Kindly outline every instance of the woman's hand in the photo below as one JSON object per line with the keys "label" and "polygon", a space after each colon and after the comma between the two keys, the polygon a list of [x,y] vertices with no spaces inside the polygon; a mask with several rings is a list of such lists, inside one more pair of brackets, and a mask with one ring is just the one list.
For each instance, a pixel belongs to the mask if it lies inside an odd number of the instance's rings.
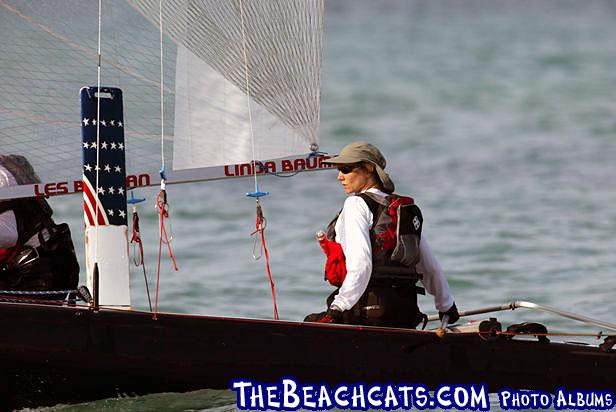
{"label": "woman's hand", "polygon": [[334,308],[327,309],[327,311],[308,315],[304,320],[308,322],[327,323],[342,323],[342,312]]}
{"label": "woman's hand", "polygon": [[448,323],[448,324],[452,324],[457,322],[458,321],[460,317],[456,306],[454,301],[452,306],[445,312],[439,312],[439,319],[442,320],[445,314],[449,316]]}

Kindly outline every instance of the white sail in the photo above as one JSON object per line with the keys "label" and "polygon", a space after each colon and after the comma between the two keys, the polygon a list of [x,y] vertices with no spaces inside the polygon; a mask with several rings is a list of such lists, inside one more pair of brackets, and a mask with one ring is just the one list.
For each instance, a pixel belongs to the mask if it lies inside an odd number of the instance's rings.
{"label": "white sail", "polygon": [[[305,153],[318,147],[320,79],[323,3],[319,0],[281,2],[269,0],[218,1],[178,1],[166,2],[164,13],[170,35],[178,45],[175,90],[174,169],[190,168],[248,162],[254,158],[258,160],[270,159]],[[154,22],[158,15],[151,2],[141,0],[136,2]]]}
{"label": "white sail", "polygon": [[[171,0],[162,0],[164,95],[164,159],[169,181],[217,178],[239,176],[222,168],[207,169],[208,166],[251,162],[254,136],[254,158],[261,161],[308,153],[319,145],[319,103],[323,0],[287,1],[264,0]],[[98,2],[75,0],[40,1],[36,0],[0,0],[0,150],[4,153],[22,154],[28,158],[43,182],[35,187],[7,187],[0,189],[0,199],[38,194],[55,195],[78,191],[81,178],[81,152],[78,90],[82,87],[97,85]],[[155,184],[161,165],[161,145],[159,0],[104,0],[101,18],[101,85],[121,88],[124,92],[125,129],[129,185]],[[248,92],[253,119],[253,134],[248,121]]]}
{"label": "white sail", "polygon": [[313,138],[312,129],[306,130],[308,137],[302,134],[303,130],[295,129],[268,111],[266,107],[252,99],[249,100],[251,112],[249,117],[246,93],[181,45],[177,50],[176,91],[173,166],[176,170],[250,162],[253,158],[253,135],[254,137],[254,155],[257,160],[281,158],[309,152],[311,147],[318,147],[318,138]]}

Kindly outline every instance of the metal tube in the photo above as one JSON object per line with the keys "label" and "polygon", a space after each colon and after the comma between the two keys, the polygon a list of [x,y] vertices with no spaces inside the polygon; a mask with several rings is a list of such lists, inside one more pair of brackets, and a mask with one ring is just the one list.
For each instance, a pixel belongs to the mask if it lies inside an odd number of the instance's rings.
{"label": "metal tube", "polygon": [[[562,310],[526,301],[516,301],[512,303],[458,312],[461,317],[507,310],[514,310],[517,308],[523,308],[541,311],[551,313],[563,317],[579,321],[584,323],[591,324],[598,327],[616,331],[616,325],[587,317]],[[434,321],[439,319],[438,313],[428,316],[428,321]]]}
{"label": "metal tube", "polygon": [[563,317],[594,325],[599,327],[604,328],[611,330],[616,331],[616,325],[605,322],[569,312],[546,306],[530,302],[524,301],[514,301],[515,308],[521,307],[536,310],[552,313]]}
{"label": "metal tube", "polygon": [[[513,306],[514,302],[509,304],[495,306],[491,306],[472,310],[463,311],[459,311],[459,316],[462,317],[494,312],[508,310],[512,310],[516,308]],[[434,321],[439,320],[439,314],[434,314],[429,316],[428,317],[428,321]]]}
{"label": "metal tube", "polygon": [[93,274],[93,309],[98,312],[99,306],[99,273],[98,264],[97,261],[94,265]]}

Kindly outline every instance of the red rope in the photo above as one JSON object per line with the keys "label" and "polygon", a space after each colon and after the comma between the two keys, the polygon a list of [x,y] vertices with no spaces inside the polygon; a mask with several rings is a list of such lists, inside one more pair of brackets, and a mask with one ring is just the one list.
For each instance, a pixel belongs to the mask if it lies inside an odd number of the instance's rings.
{"label": "red rope", "polygon": [[260,204],[257,202],[256,225],[256,232],[260,232],[261,237],[262,247],[265,253],[266,261],[266,267],[271,289],[274,311],[274,319],[279,321],[279,317],[276,298],[275,285],[271,273],[269,261],[269,253],[267,248],[266,243],[264,232],[264,220],[265,222]]}
{"label": "red rope", "polygon": [[[152,306],[147,275],[146,270],[142,240],[140,236],[139,222],[139,218],[135,207],[133,214],[133,222],[132,226],[133,230],[131,239],[131,243],[134,243],[138,245],[140,256],[140,265],[142,266],[143,270],[145,285],[149,304],[150,312],[152,312]],[[135,261],[136,266],[140,266],[136,263]]]}
{"label": "red rope", "polygon": [[174,270],[178,271],[177,263],[173,255],[171,247],[165,226],[165,218],[168,218],[168,205],[165,191],[161,190],[157,197],[156,203],[159,210],[159,224],[160,222],[159,239],[158,264],[156,290],[155,303],[155,307],[153,315],[153,319],[156,319],[158,311],[158,307],[159,293],[162,252],[163,236],[167,245],[170,258],[173,264]]}

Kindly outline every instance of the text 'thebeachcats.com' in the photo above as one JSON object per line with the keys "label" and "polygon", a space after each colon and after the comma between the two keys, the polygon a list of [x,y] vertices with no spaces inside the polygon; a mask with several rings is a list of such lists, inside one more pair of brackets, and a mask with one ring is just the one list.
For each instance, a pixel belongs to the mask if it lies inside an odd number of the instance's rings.
{"label": "text 'thebeachcats.com'", "polygon": [[[317,410],[345,409],[350,410],[392,410],[396,409],[409,410],[443,409],[485,411],[490,411],[490,401],[488,389],[485,384],[458,385],[454,384],[442,384],[433,391],[421,384],[372,384],[356,383],[331,386],[324,383],[315,384],[301,383],[290,377],[286,377],[275,383],[261,383],[246,379],[232,380],[230,387],[236,394],[236,406],[242,410],[278,410],[291,411],[300,409]],[[546,409],[608,410],[614,407],[616,399],[613,392],[605,391],[568,390],[561,387],[553,393],[535,390],[515,390],[503,388],[496,393],[501,410]]]}

